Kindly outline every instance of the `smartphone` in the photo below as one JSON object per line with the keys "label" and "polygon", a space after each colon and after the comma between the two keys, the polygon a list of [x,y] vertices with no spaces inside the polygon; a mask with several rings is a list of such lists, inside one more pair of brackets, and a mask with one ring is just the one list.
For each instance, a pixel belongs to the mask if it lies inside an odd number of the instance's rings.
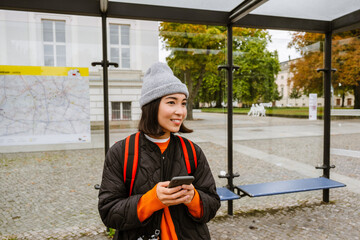
{"label": "smartphone", "polygon": [[169,185],[168,188],[172,188],[178,186],[180,186],[184,184],[189,185],[192,183],[195,178],[192,176],[176,176],[178,177],[173,177],[171,180]]}

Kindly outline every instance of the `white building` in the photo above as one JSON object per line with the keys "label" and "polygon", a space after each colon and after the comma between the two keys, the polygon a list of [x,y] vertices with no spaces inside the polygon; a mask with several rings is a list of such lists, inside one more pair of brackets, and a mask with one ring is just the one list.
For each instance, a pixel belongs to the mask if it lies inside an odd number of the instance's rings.
{"label": "white building", "polygon": [[[102,41],[101,18],[95,17],[28,12],[0,10],[0,65],[35,66],[53,66],[84,67],[89,68],[90,96],[90,113],[92,122],[103,121],[103,107],[102,66],[91,67],[91,62],[102,62]],[[142,83],[142,78],[147,68],[159,59],[158,46],[158,22],[108,18],[107,28],[108,32],[108,61],[119,63],[119,68],[109,67],[109,120],[138,120],[140,115],[139,101]]]}

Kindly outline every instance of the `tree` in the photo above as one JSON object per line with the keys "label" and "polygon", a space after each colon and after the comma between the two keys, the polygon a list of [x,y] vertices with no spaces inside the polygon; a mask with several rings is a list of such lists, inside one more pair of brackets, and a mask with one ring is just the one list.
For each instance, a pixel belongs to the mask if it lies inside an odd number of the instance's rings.
{"label": "tree", "polygon": [[[172,51],[166,60],[176,76],[187,84],[189,90],[188,107],[188,119],[192,119],[192,107],[199,102],[209,102],[216,101],[216,104],[219,108],[225,97],[226,82],[217,69],[218,66],[226,63],[226,28],[221,26],[212,26],[174,23],[161,23],[159,28],[161,37],[166,49]],[[234,75],[234,99],[242,101],[249,104],[258,101],[271,101],[279,97],[275,80],[275,75],[280,69],[276,53],[271,53],[266,50],[266,45],[270,38],[268,32],[264,30],[239,28],[233,28],[234,42],[233,48],[234,54],[234,64],[239,65],[241,70]]]}
{"label": "tree", "polygon": [[[335,94],[341,94],[343,101],[346,93],[353,93],[355,97],[355,104],[354,108],[360,108],[360,48],[359,30],[338,34],[333,36],[332,52],[333,58],[332,63],[332,67],[337,69],[337,72],[333,74],[332,83]],[[323,93],[323,78],[322,74],[317,73],[315,69],[323,68],[323,47],[324,35],[322,34],[310,33],[293,33],[293,39],[289,46],[293,46],[301,53],[302,58],[296,60],[291,64],[290,69],[293,75],[290,80],[293,84],[294,87],[299,88],[307,95],[312,92],[317,93],[320,97]]]}
{"label": "tree", "polygon": [[271,39],[267,31],[258,29],[253,29],[235,28],[234,33],[234,63],[240,67],[234,76],[234,98],[248,105],[257,102],[268,102],[276,100],[280,98],[275,81],[275,77],[280,69],[277,52],[269,52],[266,48],[268,43]]}
{"label": "tree", "polygon": [[296,99],[300,98],[302,95],[301,91],[295,87],[293,87],[289,96],[291,99],[295,99],[295,106],[296,104]]}
{"label": "tree", "polygon": [[[159,28],[161,38],[165,45],[165,50],[171,50],[171,54],[166,58],[169,65],[173,70],[175,75],[187,85],[189,92],[188,102],[187,106],[188,112],[188,119],[193,119],[192,112],[193,105],[197,98],[203,84],[205,84],[208,88],[208,94],[214,93],[218,88],[216,87],[220,81],[218,75],[217,67],[224,57],[224,53],[222,50],[225,45],[224,27],[209,26],[203,25],[184,24],[174,23],[161,23]],[[209,99],[209,95],[204,97]]]}

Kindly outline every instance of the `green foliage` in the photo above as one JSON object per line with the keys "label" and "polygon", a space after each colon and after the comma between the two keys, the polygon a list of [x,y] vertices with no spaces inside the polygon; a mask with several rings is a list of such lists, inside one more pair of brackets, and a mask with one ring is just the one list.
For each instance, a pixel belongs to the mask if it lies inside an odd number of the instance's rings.
{"label": "green foliage", "polygon": [[[212,26],[174,23],[161,23],[159,28],[160,32],[160,36],[165,46],[165,49],[172,52],[166,60],[168,64],[173,70],[175,75],[185,83],[186,83],[189,90],[188,109],[188,119],[192,119],[192,108],[195,103],[202,102],[210,102],[215,101],[219,107],[226,98],[225,93],[227,87],[224,75],[217,70],[217,66],[226,64],[226,28],[222,26]],[[272,101],[280,97],[275,82],[275,75],[280,69],[277,57],[277,53],[271,53],[266,48],[267,42],[271,40],[267,31],[255,29],[233,28],[234,42],[233,48],[234,54],[234,64],[240,66],[240,70],[235,74],[234,81],[234,99],[247,103],[252,103],[258,101]]]}
{"label": "green foliage", "polygon": [[[173,70],[175,75],[185,83],[186,83],[189,91],[188,106],[188,119],[192,119],[192,107],[195,102],[211,99],[211,96],[215,95],[221,81],[218,75],[217,66],[224,58],[224,51],[222,50],[225,45],[224,31],[224,27],[173,23],[160,23],[160,35],[165,45],[165,49],[170,50],[171,54],[167,59],[168,64]],[[201,90],[207,87],[207,93]]]}
{"label": "green foliage", "polygon": [[280,65],[279,65],[277,52],[269,52],[266,48],[267,44],[270,39],[267,32],[263,30],[253,30],[255,37],[244,36],[240,37],[236,36],[234,39],[234,64],[238,65],[241,68],[234,74],[234,98],[246,104],[250,104],[256,102],[267,102],[279,99],[279,93],[277,90],[277,86],[275,82],[275,76],[280,70]]}
{"label": "green foliage", "polygon": [[295,87],[293,87],[289,96],[291,99],[297,99],[301,97],[302,95],[300,90],[299,90]]}
{"label": "green foliage", "polygon": [[108,228],[108,231],[105,233],[107,234],[109,238],[113,238],[115,234],[116,230],[111,228]]}

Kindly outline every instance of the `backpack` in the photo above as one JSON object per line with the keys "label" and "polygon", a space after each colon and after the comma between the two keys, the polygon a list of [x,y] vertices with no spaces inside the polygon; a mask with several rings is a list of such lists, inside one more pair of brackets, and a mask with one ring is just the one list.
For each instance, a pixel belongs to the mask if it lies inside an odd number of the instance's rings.
{"label": "backpack", "polygon": [[[129,189],[129,196],[131,196],[134,182],[137,170],[139,158],[139,140],[140,132],[131,135],[127,137],[125,141],[124,164],[124,171],[123,173],[126,189]],[[191,175],[194,173],[197,167],[197,158],[195,149],[193,143],[189,140],[180,136],[175,136],[180,139],[181,144],[184,158],[188,174]]]}

